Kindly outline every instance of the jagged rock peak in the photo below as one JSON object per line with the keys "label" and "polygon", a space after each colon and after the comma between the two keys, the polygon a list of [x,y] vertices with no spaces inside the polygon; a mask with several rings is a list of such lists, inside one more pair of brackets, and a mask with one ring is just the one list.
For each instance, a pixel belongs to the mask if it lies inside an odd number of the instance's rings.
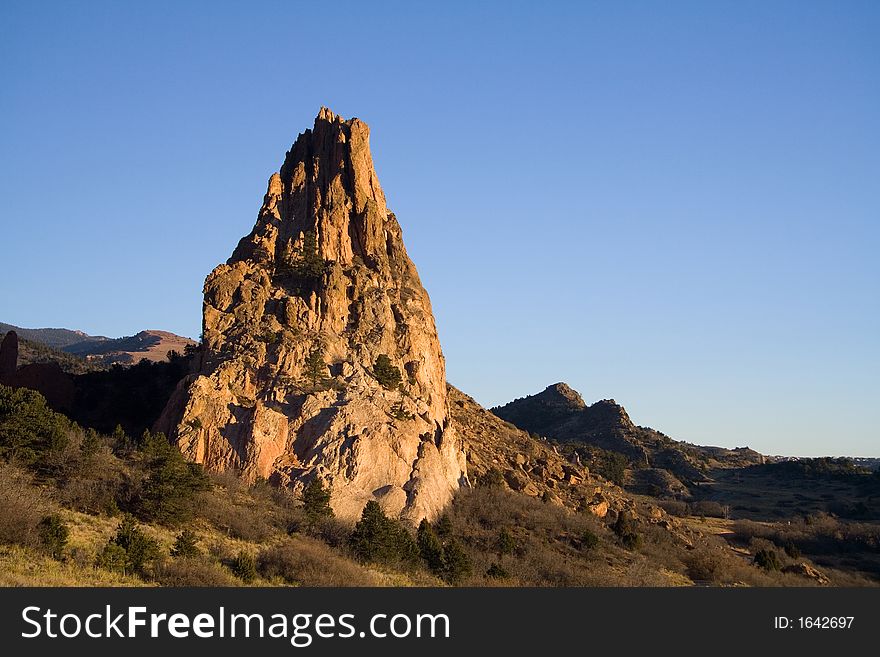
{"label": "jagged rock peak", "polygon": [[385,196],[376,174],[370,150],[370,128],[357,118],[345,120],[323,107],[315,120],[314,127],[301,133],[288,152],[279,172],[270,178],[263,206],[254,230],[240,242],[229,262],[244,260],[279,262],[291,250],[301,246],[302,235],[314,233],[319,254],[326,259],[345,265],[353,264],[355,257],[376,269],[379,261],[395,257],[395,236],[399,237],[400,230],[393,215],[388,212]]}
{"label": "jagged rock peak", "polygon": [[462,442],[449,422],[444,363],[429,299],[404,248],[400,226],[388,208],[371,159],[368,125],[357,119],[344,120],[322,107],[313,129],[302,132],[288,152],[280,171],[272,175],[253,230],[241,240],[228,261],[214,269],[205,282],[203,312],[203,350],[198,372],[187,379],[170,401],[156,428],[167,431],[186,455],[214,470],[239,470],[248,480],[263,477],[298,489],[317,475],[332,488],[331,504],[339,517],[355,519],[369,499],[378,499],[388,512],[415,521],[438,516],[466,474]]}
{"label": "jagged rock peak", "polygon": [[575,409],[584,408],[586,405],[581,395],[567,384],[563,382],[560,382],[549,386],[541,393],[537,396],[544,398],[544,401],[552,403],[560,403]]}

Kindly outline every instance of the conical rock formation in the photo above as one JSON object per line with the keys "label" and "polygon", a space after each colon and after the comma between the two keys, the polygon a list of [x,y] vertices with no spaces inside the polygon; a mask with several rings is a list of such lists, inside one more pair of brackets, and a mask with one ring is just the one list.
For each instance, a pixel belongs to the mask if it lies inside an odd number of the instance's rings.
{"label": "conical rock formation", "polygon": [[322,107],[313,128],[299,135],[278,173],[272,175],[254,230],[240,241],[231,258],[208,275],[204,286],[203,347],[197,372],[181,382],[158,423],[188,457],[215,471],[236,470],[249,480],[264,478],[296,488],[318,475],[332,487],[331,504],[339,518],[357,518],[366,502],[376,498],[388,513],[414,521],[437,517],[466,476],[462,442],[450,425],[446,396],[445,367],[428,296],[405,250],[400,227],[388,208],[371,159],[368,126],[356,118],[346,121]]}

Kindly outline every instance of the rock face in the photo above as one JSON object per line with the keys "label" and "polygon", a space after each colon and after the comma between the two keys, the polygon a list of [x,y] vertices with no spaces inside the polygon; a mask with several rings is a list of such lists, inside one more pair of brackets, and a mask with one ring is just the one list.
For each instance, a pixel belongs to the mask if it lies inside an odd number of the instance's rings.
{"label": "rock face", "polygon": [[0,383],[7,384],[11,383],[16,371],[18,358],[18,337],[16,331],[8,331],[0,344]]}
{"label": "rock face", "polygon": [[569,448],[581,445],[624,454],[632,467],[627,483],[628,488],[636,492],[662,496],[678,496],[689,493],[686,484],[710,481],[706,473],[712,468],[740,467],[741,457],[729,458],[725,455],[731,451],[718,448],[705,448],[676,441],[655,430],[635,425],[624,408],[612,400],[603,400],[587,405],[576,391],[564,383],[557,383],[534,395],[525,397],[492,409],[494,414],[520,428],[564,444]]}
{"label": "rock face", "polygon": [[467,474],[461,441],[449,421],[444,364],[429,300],[403,244],[400,226],[388,208],[371,159],[368,125],[357,119],[345,120],[322,107],[312,130],[302,133],[287,154],[279,173],[272,174],[254,229],[239,242],[230,259],[207,276],[204,289],[202,352],[197,372],[183,380],[157,423],[188,457],[215,471],[235,470],[251,481],[262,477],[297,489],[318,475],[332,488],[331,504],[338,517],[356,519],[369,499],[377,499],[388,513],[413,521],[438,516]]}

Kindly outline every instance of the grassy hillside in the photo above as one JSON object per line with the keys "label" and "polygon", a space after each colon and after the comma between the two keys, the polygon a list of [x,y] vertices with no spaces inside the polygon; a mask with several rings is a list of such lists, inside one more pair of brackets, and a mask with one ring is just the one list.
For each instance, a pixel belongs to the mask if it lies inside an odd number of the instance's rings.
{"label": "grassy hillside", "polygon": [[[780,570],[806,560],[788,556],[780,546],[779,569],[760,567],[748,546],[734,551],[722,533],[670,518],[648,519],[625,514],[604,518],[542,498],[515,492],[493,477],[483,477],[480,484],[460,491],[444,518],[414,528],[385,517],[376,505],[368,505],[357,525],[341,523],[328,512],[325,489],[315,483],[301,499],[263,482],[248,487],[232,474],[210,477],[197,464],[189,463],[160,435],[127,436],[121,429],[108,436],[82,429],[48,408],[36,392],[0,387],[0,582],[5,585],[115,585],[444,586],[448,585],[549,586],[672,586],[698,583],[763,586],[816,584],[808,572]],[[823,572],[834,584],[868,584],[869,580],[827,568]],[[762,549],[776,545],[772,536],[756,538]]]}

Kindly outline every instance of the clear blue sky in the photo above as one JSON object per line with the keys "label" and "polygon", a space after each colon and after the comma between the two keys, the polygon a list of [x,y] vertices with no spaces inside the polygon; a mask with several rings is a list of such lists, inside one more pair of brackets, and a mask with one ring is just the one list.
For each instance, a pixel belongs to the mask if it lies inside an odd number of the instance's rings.
{"label": "clear blue sky", "polygon": [[198,336],[202,279],[252,227],[268,179],[299,131],[311,125],[320,105],[369,122],[378,173],[434,305],[451,381],[488,407],[566,380],[589,400],[614,397],[636,421],[690,442],[753,447],[767,453],[880,455],[880,2],[768,2],[434,3],[246,3],[37,3],[4,1],[0,9],[0,200],[2,266],[0,320],[28,327],[64,326],[113,337],[152,327]]}

